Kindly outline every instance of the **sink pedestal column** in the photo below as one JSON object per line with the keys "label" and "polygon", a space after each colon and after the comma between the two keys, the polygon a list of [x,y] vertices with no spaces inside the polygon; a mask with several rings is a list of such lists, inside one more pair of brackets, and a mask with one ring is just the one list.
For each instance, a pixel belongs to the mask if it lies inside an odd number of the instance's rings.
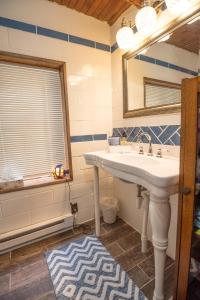
{"label": "sink pedestal column", "polygon": [[97,237],[101,236],[100,235],[100,214],[99,197],[99,170],[97,166],[95,166],[93,167],[94,175],[94,196],[95,212],[95,232]]}
{"label": "sink pedestal column", "polygon": [[[164,276],[165,272],[166,252],[168,245],[168,233],[170,224],[171,214],[171,209],[169,199],[169,195],[164,190],[158,189],[158,190],[150,186],[149,189],[150,193],[149,210],[149,214],[152,227],[152,239],[154,250],[155,272],[155,287],[154,291],[153,300],[164,300]],[[95,232],[97,237],[101,236],[100,235],[100,224],[99,185],[99,171],[98,167],[93,165],[94,179],[94,191],[95,213]],[[143,234],[146,233],[148,209],[147,208],[146,213],[147,214],[144,218],[143,230],[144,230]],[[143,250],[145,253],[145,244],[146,236],[143,236]],[[145,204],[148,205],[148,203]]]}
{"label": "sink pedestal column", "polygon": [[168,233],[170,224],[171,212],[169,200],[168,196],[163,197],[163,196],[159,197],[154,195],[150,192],[150,208],[149,206],[150,214],[150,219],[152,227],[152,240],[154,248],[155,272],[155,288],[154,293],[153,300],[164,300],[164,276],[165,270],[166,252],[168,245]]}

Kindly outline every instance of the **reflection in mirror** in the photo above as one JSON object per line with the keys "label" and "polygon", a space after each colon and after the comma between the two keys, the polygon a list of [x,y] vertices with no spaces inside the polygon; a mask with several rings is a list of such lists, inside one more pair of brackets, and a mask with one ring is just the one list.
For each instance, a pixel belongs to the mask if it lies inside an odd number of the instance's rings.
{"label": "reflection in mirror", "polygon": [[176,103],[180,103],[181,101],[181,85],[168,82],[145,77],[144,80],[144,107],[154,107],[158,106],[171,104]]}
{"label": "reflection in mirror", "polygon": [[[181,96],[180,91],[180,87],[181,83],[184,78],[191,78],[198,75],[198,69],[200,69],[199,49],[200,37],[200,20],[197,19],[196,22],[191,23],[187,23],[178,28],[170,35],[168,40],[164,42],[158,42],[149,47],[145,53],[143,52],[136,55],[130,53],[123,55],[123,66],[124,98],[124,117],[163,113],[180,109]],[[149,79],[151,79],[151,83],[149,83]]]}

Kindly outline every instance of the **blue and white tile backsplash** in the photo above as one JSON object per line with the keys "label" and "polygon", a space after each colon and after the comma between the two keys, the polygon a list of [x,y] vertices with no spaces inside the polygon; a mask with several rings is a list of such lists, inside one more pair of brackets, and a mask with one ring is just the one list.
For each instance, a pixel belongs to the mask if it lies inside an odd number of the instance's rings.
{"label": "blue and white tile backsplash", "polygon": [[[172,145],[180,146],[180,125],[162,125],[160,126],[153,126],[129,127],[117,128],[113,128],[113,136],[117,137],[121,137],[124,133],[125,131],[128,141],[133,142],[137,142],[138,137],[140,133],[145,132],[151,135],[152,141],[153,144]],[[89,142],[107,140],[107,134],[103,133],[101,134],[83,135],[71,136],[71,141],[72,143],[83,142]],[[148,140],[143,135],[142,140],[144,143],[148,143]]]}
{"label": "blue and white tile backsplash", "polygon": [[[137,142],[138,137],[140,133],[145,132],[149,134],[151,136],[153,145],[154,144],[173,145],[179,146],[177,145],[180,145],[180,125],[164,125],[160,126],[153,126],[147,127],[149,126],[142,127],[144,126],[138,127],[131,127],[117,128],[113,128],[113,136],[122,136],[125,131],[128,141],[133,142]],[[143,135],[142,140],[144,143],[148,143],[148,142],[147,138]]]}

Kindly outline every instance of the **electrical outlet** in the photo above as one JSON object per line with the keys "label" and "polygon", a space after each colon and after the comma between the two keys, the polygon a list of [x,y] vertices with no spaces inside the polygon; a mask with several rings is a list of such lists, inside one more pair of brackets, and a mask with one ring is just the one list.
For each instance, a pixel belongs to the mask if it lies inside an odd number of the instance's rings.
{"label": "electrical outlet", "polygon": [[78,211],[78,204],[76,203],[70,203],[71,207],[71,212],[73,215],[77,213]]}

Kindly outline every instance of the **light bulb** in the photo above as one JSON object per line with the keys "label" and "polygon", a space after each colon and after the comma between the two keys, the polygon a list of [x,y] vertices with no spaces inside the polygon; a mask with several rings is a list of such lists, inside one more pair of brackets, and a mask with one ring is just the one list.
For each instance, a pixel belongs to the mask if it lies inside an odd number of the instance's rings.
{"label": "light bulb", "polygon": [[133,31],[130,27],[126,26],[125,26],[121,28],[117,31],[116,37],[119,48],[123,50],[127,50],[133,48],[135,44],[135,40]]}
{"label": "light bulb", "polygon": [[171,14],[178,15],[182,13],[187,9],[188,9],[190,5],[190,1],[188,0],[165,0],[167,7]]}
{"label": "light bulb", "polygon": [[145,6],[137,13],[135,21],[138,32],[144,36],[147,36],[153,33],[154,30],[157,22],[157,16],[156,12],[154,8],[150,6]]}

